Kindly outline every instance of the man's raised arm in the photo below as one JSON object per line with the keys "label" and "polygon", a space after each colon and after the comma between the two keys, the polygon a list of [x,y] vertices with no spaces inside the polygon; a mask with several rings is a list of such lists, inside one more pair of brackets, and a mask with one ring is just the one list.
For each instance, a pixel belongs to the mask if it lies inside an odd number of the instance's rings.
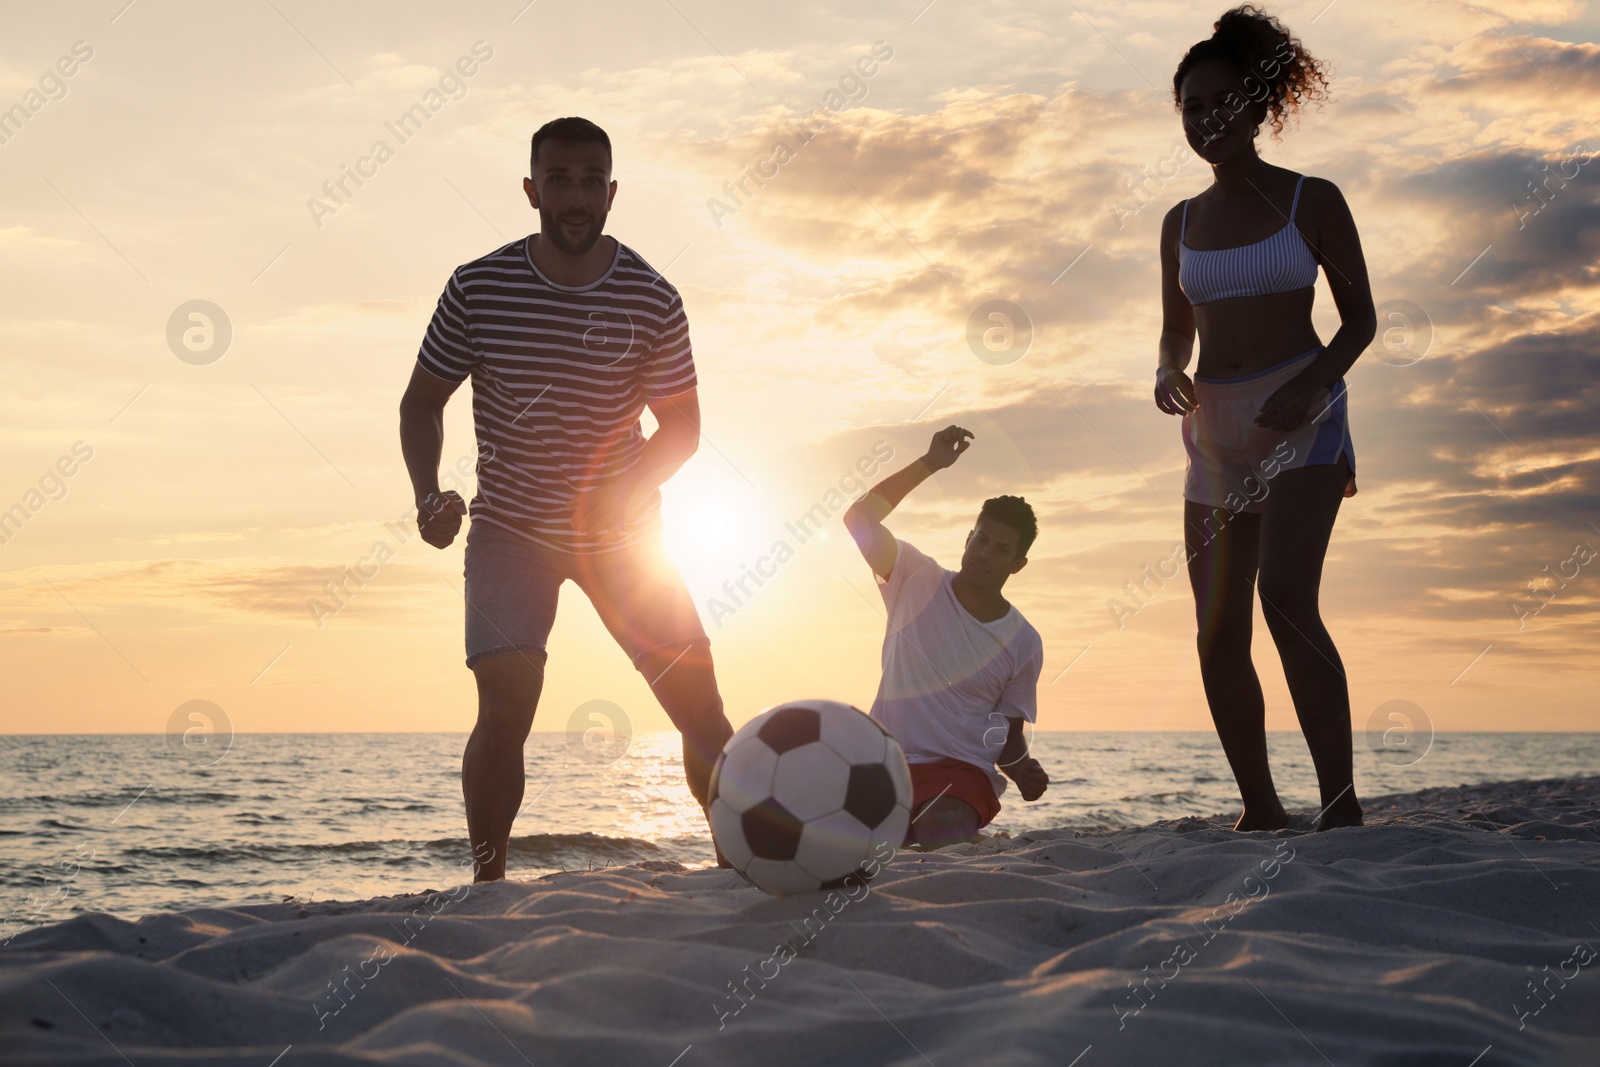
{"label": "man's raised arm", "polygon": [[887,580],[896,558],[897,544],[895,537],[883,524],[883,520],[908,494],[934,472],[950,466],[970,445],[971,431],[952,425],[935,433],[926,454],[876,484],[846,510],[843,521],[874,573]]}

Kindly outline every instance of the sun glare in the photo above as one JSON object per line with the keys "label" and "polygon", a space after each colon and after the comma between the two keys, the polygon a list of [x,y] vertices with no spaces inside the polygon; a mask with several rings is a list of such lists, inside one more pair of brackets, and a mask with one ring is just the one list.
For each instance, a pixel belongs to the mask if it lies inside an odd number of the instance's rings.
{"label": "sun glare", "polygon": [[760,555],[778,535],[780,524],[775,517],[767,515],[757,491],[722,459],[697,455],[663,486],[664,551],[681,570],[692,591],[712,590],[731,576],[736,576],[742,564]]}

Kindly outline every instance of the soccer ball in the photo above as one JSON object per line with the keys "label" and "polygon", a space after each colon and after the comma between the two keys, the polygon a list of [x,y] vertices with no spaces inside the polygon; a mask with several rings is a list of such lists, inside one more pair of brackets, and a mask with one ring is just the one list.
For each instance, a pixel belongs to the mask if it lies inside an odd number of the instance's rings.
{"label": "soccer ball", "polygon": [[873,719],[850,705],[828,700],[802,700],[767,709],[732,734],[713,768],[709,790],[709,819],[715,842],[726,858],[753,884],[775,896],[840,887],[853,874],[863,882],[870,876],[862,867],[887,843],[892,849],[901,846],[909,823],[912,793],[909,769],[901,747]]}

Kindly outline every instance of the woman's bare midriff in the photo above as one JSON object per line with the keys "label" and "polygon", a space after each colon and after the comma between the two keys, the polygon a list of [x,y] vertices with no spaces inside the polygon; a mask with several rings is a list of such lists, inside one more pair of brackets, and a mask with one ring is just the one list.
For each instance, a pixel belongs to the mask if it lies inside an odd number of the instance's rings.
{"label": "woman's bare midriff", "polygon": [[1294,357],[1322,344],[1310,320],[1315,291],[1314,287],[1290,292],[1227,299],[1193,306],[1199,349],[1195,374],[1209,378],[1230,378],[1255,373]]}

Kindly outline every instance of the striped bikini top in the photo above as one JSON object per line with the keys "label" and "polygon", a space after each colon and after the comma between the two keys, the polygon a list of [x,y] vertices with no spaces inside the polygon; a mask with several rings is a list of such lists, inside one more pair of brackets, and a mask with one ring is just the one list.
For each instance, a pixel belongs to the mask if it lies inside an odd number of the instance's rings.
{"label": "striped bikini top", "polygon": [[1304,174],[1297,183],[1288,223],[1269,237],[1249,245],[1206,251],[1190,249],[1182,240],[1186,227],[1188,200],[1185,199],[1179,246],[1179,286],[1192,305],[1208,303],[1225,299],[1281,293],[1314,286],[1318,275],[1318,264],[1305,240],[1293,223]]}

